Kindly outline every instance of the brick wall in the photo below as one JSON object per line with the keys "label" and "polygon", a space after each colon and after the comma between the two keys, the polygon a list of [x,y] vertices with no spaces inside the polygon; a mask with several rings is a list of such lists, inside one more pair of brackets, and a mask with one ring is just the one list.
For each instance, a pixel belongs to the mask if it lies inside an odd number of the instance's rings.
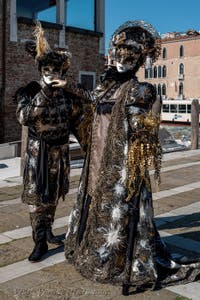
{"label": "brick wall", "polygon": [[[39,79],[39,74],[33,58],[26,53],[24,49],[24,42],[28,39],[33,39],[32,33],[34,29],[34,24],[26,24],[22,22],[18,22],[18,42],[9,42],[9,1],[7,1],[7,21],[6,36],[7,40],[6,49],[6,82],[5,95],[3,107],[3,115],[2,117],[4,125],[4,137],[0,136],[0,142],[9,142],[21,139],[21,127],[18,123],[15,114],[16,108],[16,104],[14,104],[12,98],[18,88],[25,85],[30,81]],[[99,36],[88,32],[71,32],[66,29],[66,41],[72,54],[72,61],[70,69],[74,77],[78,82],[79,71],[85,71],[96,72],[97,82],[101,72],[103,71],[104,64],[104,60],[103,56],[99,54]],[[59,29],[55,28],[45,28],[45,35],[51,47],[58,46],[59,36]],[[2,33],[0,29],[0,41],[2,41]],[[2,18],[2,12],[0,9],[0,21]],[[2,59],[0,65],[0,72],[1,68]],[[0,6],[2,1],[0,0]]]}
{"label": "brick wall", "polygon": [[[7,39],[8,27],[8,21],[6,17],[7,14],[9,10],[8,2],[7,4],[6,1],[0,0],[0,143],[4,142],[3,138],[4,126],[4,105],[5,85],[5,81],[6,79],[4,75],[5,67],[5,56],[3,52],[2,53],[4,47],[6,50],[7,44]],[[3,14],[4,10],[5,7],[5,14]],[[5,15],[5,20],[4,18]]]}

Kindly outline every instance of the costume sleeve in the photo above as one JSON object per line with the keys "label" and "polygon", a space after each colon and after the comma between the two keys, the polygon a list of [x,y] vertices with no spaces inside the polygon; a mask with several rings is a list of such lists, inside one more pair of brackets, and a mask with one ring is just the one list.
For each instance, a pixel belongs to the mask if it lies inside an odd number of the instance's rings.
{"label": "costume sleeve", "polygon": [[162,149],[159,140],[158,133],[160,121],[160,98],[157,98],[155,90],[153,86],[149,84],[144,84],[140,84],[140,86],[133,88],[129,94],[129,98],[127,100],[126,110],[128,125],[128,145],[129,143],[128,152],[129,176],[129,180],[128,184],[130,192],[128,197],[130,197],[136,192],[137,188],[137,183],[135,179],[139,173],[140,177],[146,180],[147,176],[147,171],[152,164],[155,170],[154,177],[157,183],[160,183],[160,174],[162,153]]}
{"label": "costume sleeve", "polygon": [[140,82],[142,83],[137,82],[135,85],[134,83],[132,87],[128,92],[126,103],[128,105],[133,105],[148,108],[152,106],[156,99],[156,97],[157,93],[155,88],[153,85],[146,82]]}
{"label": "costume sleeve", "polygon": [[[126,110],[128,122],[130,127],[129,129],[133,131],[134,132],[138,130],[142,130],[144,126],[148,125],[143,121],[147,120],[146,121],[155,119],[159,120],[160,114],[160,101],[158,97],[157,99],[156,91],[153,85],[145,82],[143,83],[138,83],[137,85],[130,89],[127,96],[126,105]],[[155,122],[158,123],[160,122]]]}
{"label": "costume sleeve", "polygon": [[70,124],[70,129],[72,133],[77,139],[83,151],[86,151],[89,141],[91,126],[93,118],[93,107],[94,105],[91,98],[86,94],[82,94],[82,97],[76,97],[73,99],[73,103],[72,110],[73,108],[72,116],[72,120]]}
{"label": "costume sleeve", "polygon": [[17,91],[15,95],[15,99],[17,102],[17,109],[16,113],[18,120],[21,125],[28,126],[33,126],[35,122],[38,117],[42,112],[48,98],[49,94],[48,94],[50,91],[44,89],[42,90],[40,85],[36,82],[34,81],[30,83],[25,87],[21,88]]}

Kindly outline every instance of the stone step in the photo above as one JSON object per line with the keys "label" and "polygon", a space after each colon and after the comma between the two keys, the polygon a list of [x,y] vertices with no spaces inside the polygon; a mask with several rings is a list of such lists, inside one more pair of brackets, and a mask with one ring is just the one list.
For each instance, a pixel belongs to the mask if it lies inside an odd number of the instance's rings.
{"label": "stone step", "polygon": [[[30,236],[31,234],[31,230],[30,225],[26,227],[17,229],[1,233],[0,236],[0,244],[3,244],[11,241],[15,239],[19,239]],[[182,186],[180,187],[167,190],[156,193],[153,194],[153,199],[156,200],[173,195],[174,195],[195,189],[200,186],[200,182],[196,182],[191,184]],[[186,215],[194,213],[200,212],[200,202],[196,202],[186,207],[183,207],[176,210],[175,215],[177,219],[184,214]],[[66,224],[62,226],[56,224],[60,224],[60,220],[64,220],[68,218],[69,217],[62,217],[64,218],[60,218],[54,222],[54,228],[58,228],[67,225],[67,222]],[[174,217],[171,212],[163,214],[163,215],[159,216],[164,218],[165,218],[165,222],[167,222],[165,216],[171,217],[172,216]],[[78,190],[76,189],[69,191],[73,194]],[[163,221],[159,220],[159,225],[161,225]],[[157,216],[158,219],[160,217],[158,216]],[[8,201],[12,201],[14,200],[10,200]],[[62,221],[61,222],[63,225]]]}
{"label": "stone step", "polygon": [[[36,264],[32,264],[26,259],[19,262],[14,263],[1,268],[0,283],[3,283],[40,270],[60,263],[65,262],[63,247],[59,247],[49,251],[46,259]],[[173,210],[165,214],[160,215],[156,217],[160,226],[166,223],[174,222],[174,218],[178,219],[183,217],[183,215],[188,215],[200,211],[200,201],[190,205]],[[167,243],[180,247],[184,249],[200,253],[200,243],[196,241],[189,239],[180,237],[176,235],[172,235],[165,231],[161,231],[161,235]],[[200,294],[200,282],[196,282],[181,286],[173,286],[166,289],[184,297],[189,297],[190,299],[197,300]],[[20,238],[31,235],[31,227],[24,227],[26,228],[19,229],[15,231],[4,233],[7,237],[11,239],[16,239],[16,235]],[[64,217],[56,220],[54,224],[54,228],[65,227],[68,221],[68,217]],[[164,223],[159,221],[163,220],[160,218],[164,218]]]}

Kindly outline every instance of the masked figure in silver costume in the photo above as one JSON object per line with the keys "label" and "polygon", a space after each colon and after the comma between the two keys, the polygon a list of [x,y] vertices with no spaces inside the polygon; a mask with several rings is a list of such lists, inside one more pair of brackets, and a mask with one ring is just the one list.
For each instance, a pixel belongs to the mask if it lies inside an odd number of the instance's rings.
{"label": "masked figure in silver costume", "polygon": [[67,49],[57,49],[51,50],[39,22],[36,27],[36,42],[26,42],[26,49],[36,60],[41,77],[40,83],[33,81],[16,92],[15,98],[18,104],[17,109],[17,117],[21,125],[28,126],[28,137],[25,161],[24,180],[24,188],[22,196],[22,201],[29,205],[30,217],[35,245],[33,251],[29,257],[29,261],[33,262],[39,261],[48,249],[47,242],[57,244],[64,243],[53,235],[51,227],[53,222],[57,204],[60,197],[64,199],[69,187],[69,135],[71,131],[83,146],[83,134],[87,132],[86,128],[82,128],[87,117],[90,111],[90,103],[83,91],[79,89],[72,91],[67,88],[68,84],[66,78],[66,74],[69,67],[71,54]]}
{"label": "masked figure in silver costume", "polygon": [[184,265],[174,262],[166,247],[161,240],[154,221],[153,214],[152,194],[149,173],[149,166],[153,164],[155,171],[155,179],[159,181],[159,174],[161,166],[161,148],[158,137],[160,101],[156,96],[155,88],[147,82],[138,82],[135,72],[147,61],[155,61],[159,55],[161,39],[155,29],[149,24],[144,21],[130,21],[120,26],[111,38],[108,60],[108,67],[102,77],[102,84],[95,90],[96,105],[92,127],[90,145],[82,175],[77,200],[70,216],[68,231],[66,235],[65,254],[68,261],[73,263],[82,275],[97,281],[123,285],[123,294],[127,296],[130,284],[136,287],[160,287],[175,283],[195,280],[200,272],[200,263]]}

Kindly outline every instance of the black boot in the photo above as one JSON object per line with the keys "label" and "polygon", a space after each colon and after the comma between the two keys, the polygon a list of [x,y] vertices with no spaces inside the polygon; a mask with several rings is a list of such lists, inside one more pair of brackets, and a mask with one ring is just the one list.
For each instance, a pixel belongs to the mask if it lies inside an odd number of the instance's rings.
{"label": "black boot", "polygon": [[52,244],[61,245],[63,245],[63,243],[62,239],[56,236],[54,236],[53,232],[52,234],[52,229],[50,225],[47,229],[46,233],[47,241]]}
{"label": "black boot", "polygon": [[48,246],[47,243],[36,243],[34,248],[32,252],[28,258],[29,261],[32,262],[39,262],[44,254],[46,254],[48,250]]}
{"label": "black boot", "polygon": [[54,218],[56,209],[56,205],[54,206],[49,206],[46,211],[46,226],[47,230],[46,232],[47,242],[53,244],[59,245],[63,245],[63,242],[61,238],[54,235],[52,231],[52,225],[54,221]]}
{"label": "black boot", "polygon": [[35,244],[35,246],[32,252],[28,258],[29,261],[32,262],[36,262],[40,261],[43,255],[47,253],[48,249],[48,246],[46,240],[46,229],[45,222],[39,222],[33,235]]}

